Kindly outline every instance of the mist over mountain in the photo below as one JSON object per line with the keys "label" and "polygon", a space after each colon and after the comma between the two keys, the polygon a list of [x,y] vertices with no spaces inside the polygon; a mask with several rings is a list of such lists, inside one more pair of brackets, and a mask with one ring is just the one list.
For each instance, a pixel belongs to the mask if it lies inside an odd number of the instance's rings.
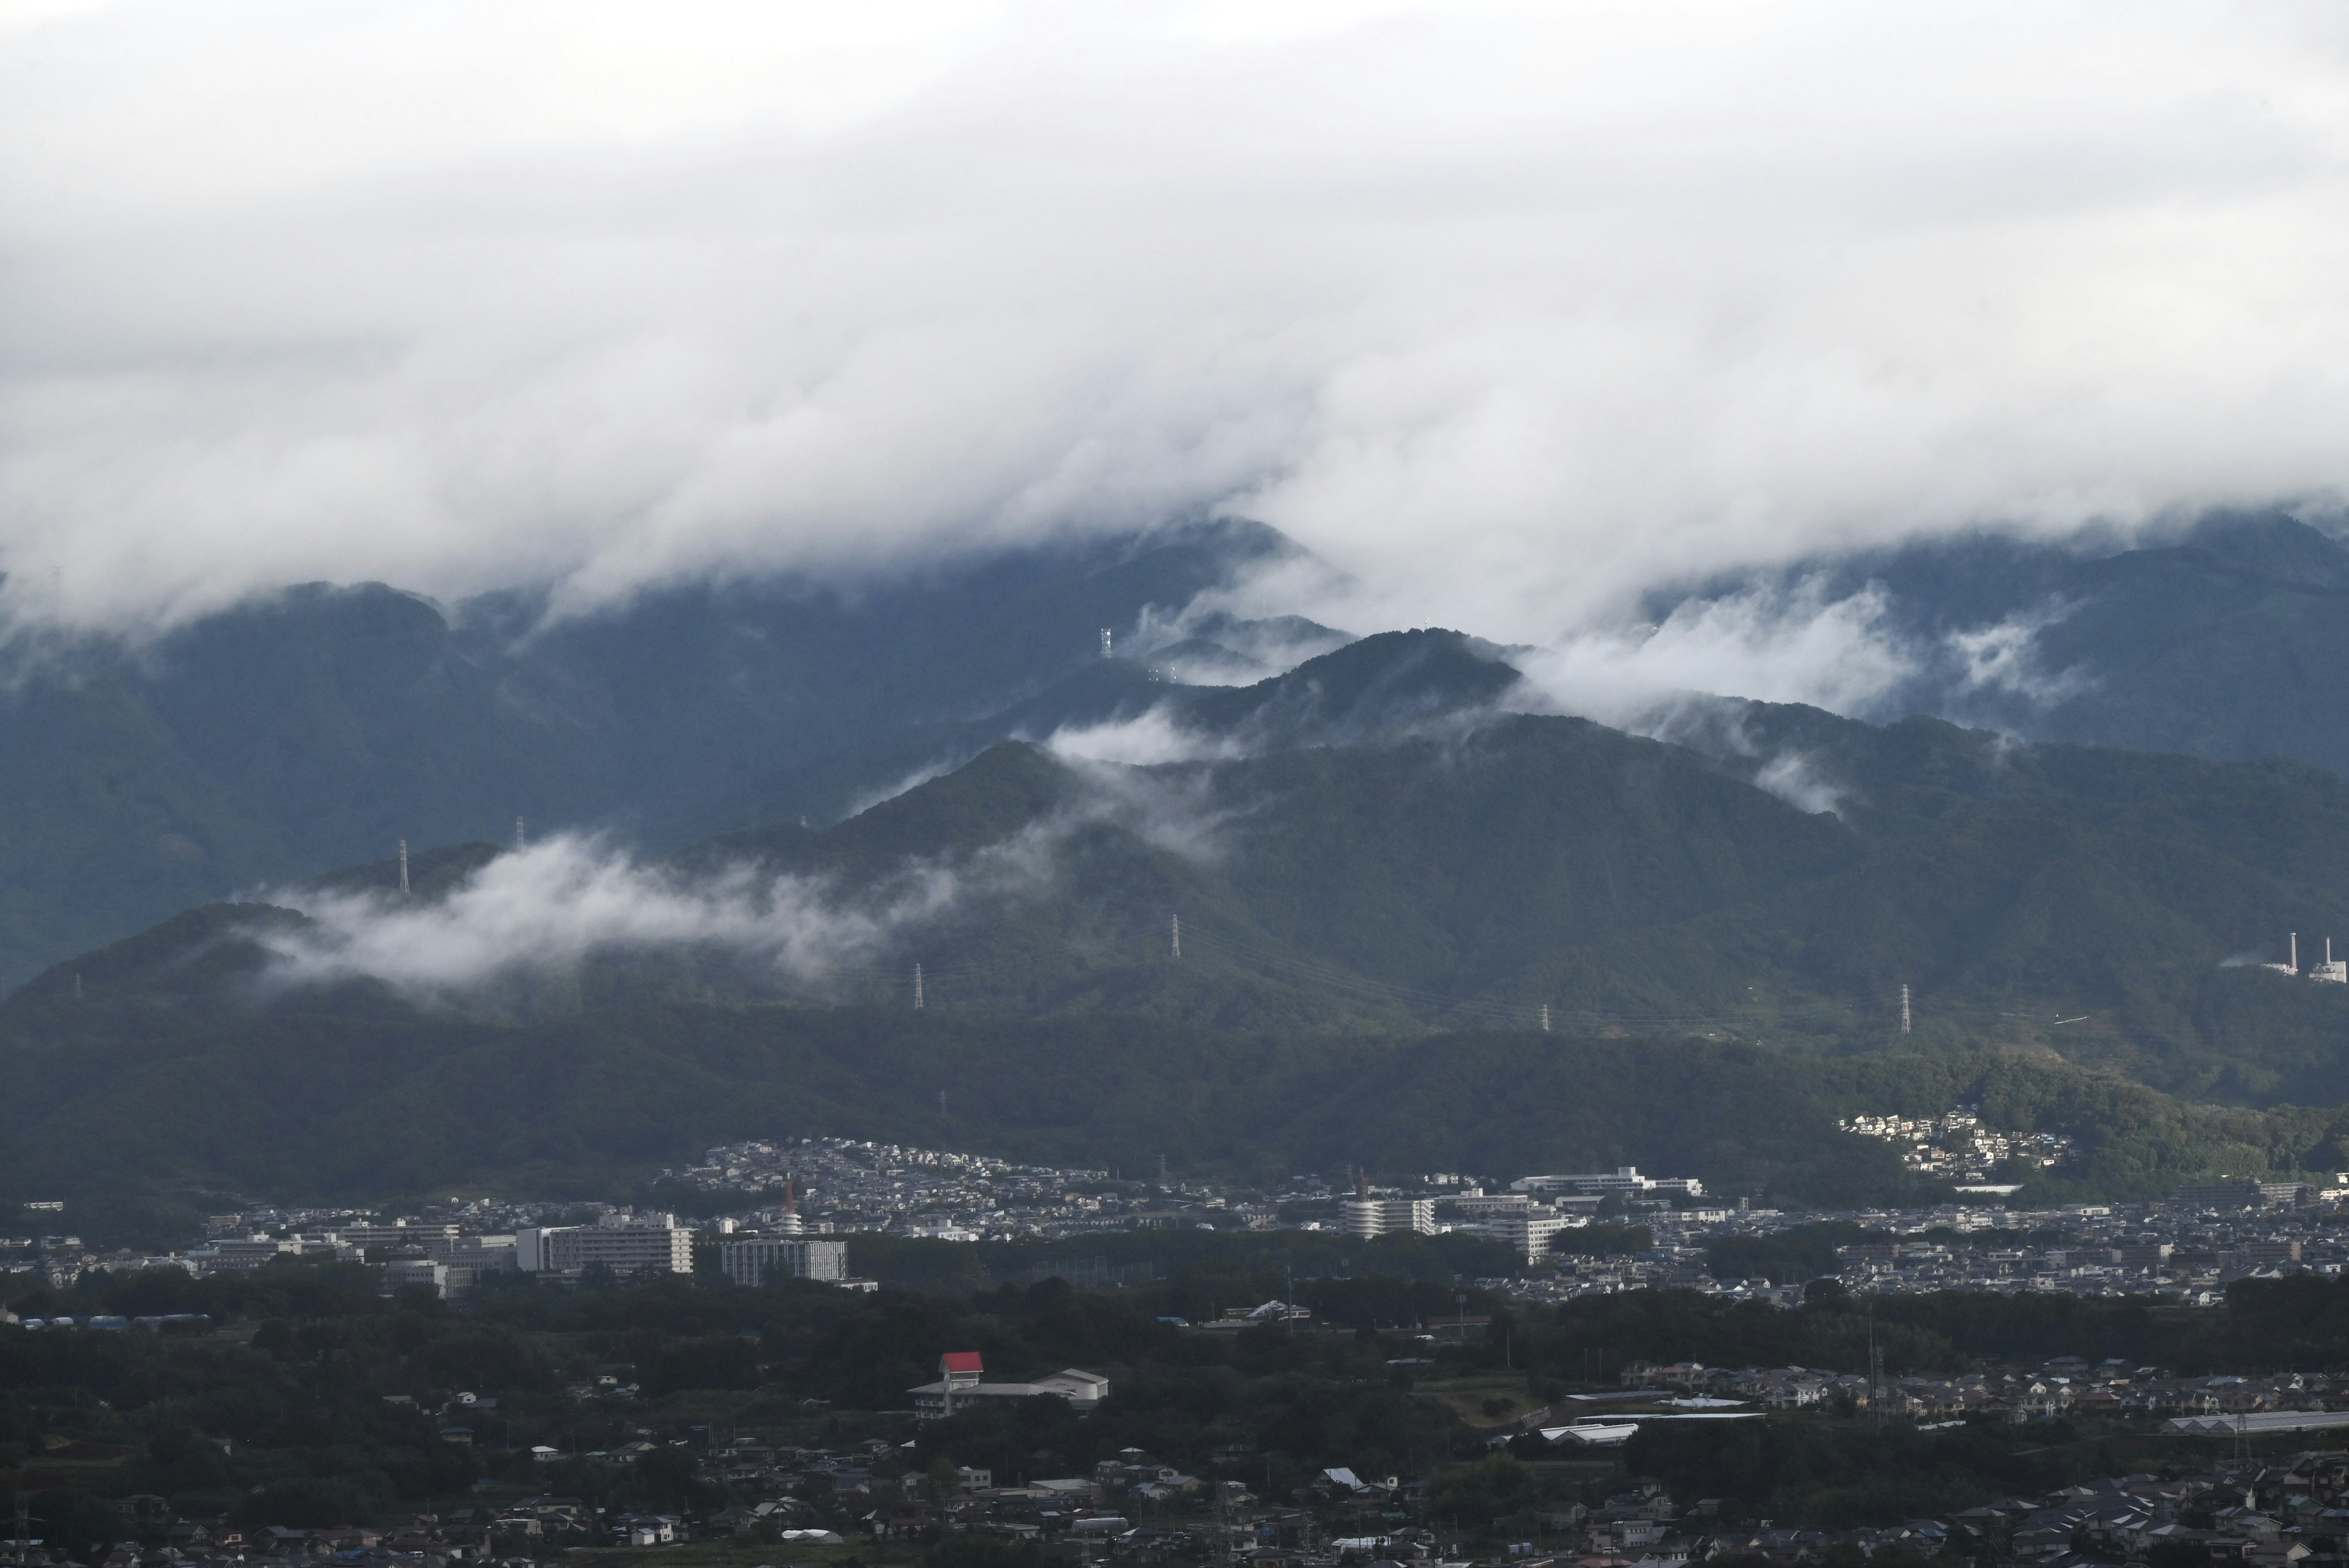
{"label": "mist over mountain", "polygon": [[1770,574],[1733,574],[1688,592],[1651,597],[1646,613],[1663,627],[1697,622],[1731,606],[1767,603],[1843,607],[1856,642],[1879,657],[1882,678],[1843,711],[1879,722],[1921,711],[2020,736],[2231,760],[2285,755],[2349,773],[2349,547],[2339,535],[2281,512],[2213,514],[2164,538],[2136,544],[2096,533],[2055,545],[1991,534],[1809,560]]}
{"label": "mist over mountain", "polygon": [[21,981],[36,966],[238,890],[389,857],[398,842],[511,841],[518,816],[535,831],[605,826],[656,846],[775,820],[833,819],[872,793],[963,760],[1004,735],[1102,715],[1164,687],[1164,675],[1133,660],[1102,660],[1100,630],[1129,636],[1139,627],[1251,679],[1292,646],[1317,652],[1344,639],[1309,625],[1202,618],[1222,643],[1172,621],[1200,596],[1294,550],[1275,533],[1246,524],[1192,524],[1125,537],[965,557],[927,573],[844,584],[780,578],[678,587],[595,616],[547,620],[543,601],[502,594],[446,608],[385,585],[300,587],[198,621],[147,647],[100,639],[24,647],[0,702],[0,981]]}
{"label": "mist over mountain", "polygon": [[[744,1027],[811,1072],[835,1009],[886,1033],[913,1000],[979,1033],[1046,1023],[1079,1054],[1139,1031],[1186,1060],[1259,1043],[1268,1106],[1303,1109],[1328,1090],[1319,1042],[1497,1030],[1496,1060],[1568,1037],[1697,1040],[1814,1058],[2027,1058],[2192,1101],[2316,1108],[2349,1102],[2349,991],[2258,967],[2349,931],[2349,727],[2325,650],[2349,641],[2349,552],[2303,523],[2257,515],[2210,519],[2176,544],[2100,554],[1986,542],[1809,565],[1798,577],[1728,579],[1670,605],[1634,664],[1678,622],[1776,596],[1842,639],[1856,626],[1898,672],[1867,718],[1696,691],[1630,692],[1630,730],[1566,712],[1552,650],[1494,646],[1461,630],[1350,634],[1240,604],[1235,587],[1297,555],[1270,529],[1192,523],[1112,543],[1016,552],[850,589],[771,581],[680,589],[592,618],[550,618],[517,595],[445,608],[384,587],[302,588],[193,625],[145,649],[88,642],[24,665],[0,704],[0,764],[16,804],[0,877],[11,962],[51,962],[0,1012],[14,1083],[36,1084],[63,1127],[124,1080],[256,1082],[243,1041],[316,1053],[316,1095],[370,1094],[334,1064],[388,1052],[415,1072],[506,1075],[560,1040],[605,1042],[622,1018],[658,1017],[663,1044],[598,1069],[626,1096],[740,1055]],[[2323,1158],[2329,1111],[2261,1131],[2166,1135],[2157,1164],[2272,1136],[2284,1162]],[[878,1080],[827,1100],[826,1127],[897,1126],[910,1114]],[[1436,1158],[1476,1116],[1409,1138]],[[1622,1159],[1681,1149],[1653,1120]],[[1009,1110],[961,1135],[1019,1145]],[[581,1181],[596,1161],[574,1148],[543,1168]],[[1107,1128],[1050,1147],[1105,1158]],[[716,1122],[678,1112],[653,1143]],[[1738,1168],[1780,1170],[1794,1146]]]}
{"label": "mist over mountain", "polygon": [[[1050,742],[1061,758],[1134,764],[1241,758],[1415,734],[1438,739],[1502,711],[1586,713],[1690,747],[1781,799],[1816,813],[1866,800],[1878,766],[1815,710],[1710,697],[1776,686],[1770,649],[1817,645],[1803,657],[1872,673],[1857,687],[1799,680],[1849,714],[1882,722],[1921,712],[2012,735],[2228,759],[2287,756],[2349,771],[2349,551],[2327,533],[2280,514],[2226,515],[2155,548],[2060,548],[1992,537],[1813,562],[1775,576],[1735,576],[1650,607],[1656,630],[1620,639],[1606,663],[1559,675],[1588,647],[1505,649],[1459,636],[1380,642],[1380,653],[1318,662],[1303,681],[1266,679],[1349,638],[1236,590],[1308,558],[1269,528],[1195,521],[1123,538],[1020,549],[853,584],[771,579],[673,588],[592,617],[549,617],[542,601],[509,593],[445,608],[385,586],[300,587],[205,619],[144,648],[91,639],[26,657],[0,701],[0,781],[13,805],[0,844],[0,976],[16,976],[194,905],[389,857],[396,844],[511,843],[518,817],[535,834],[601,831],[652,855],[726,834],[832,822],[1017,737]],[[1769,648],[1718,648],[1692,659],[1689,628],[1760,604],[1774,618]]]}
{"label": "mist over mountain", "polygon": [[[662,859],[582,836],[418,850],[405,895],[388,858],[241,904],[202,907],[50,970],[0,1005],[0,1063],[46,1132],[0,1165],[0,1191],[67,1189],[124,1202],[247,1185],[354,1193],[460,1179],[597,1191],[704,1139],[782,1130],[886,1135],[1114,1164],[1143,1143],[1218,1168],[1374,1158],[1457,1164],[1664,1161],[1821,1201],[1915,1196],[1880,1150],[1833,1131],[1835,1115],[1991,1099],[2006,1124],[2064,1132],[2091,1152],[2063,1191],[2137,1193],[2202,1168],[2327,1167],[2349,1158],[2335,1106],[2349,1099],[2349,991],[2249,963],[2349,927],[2349,781],[2293,761],[2230,763],[2008,739],[1923,718],[1878,727],[1807,708],[1713,702],[1695,745],[1630,735],[1583,719],[1509,711],[1523,684],[1495,651],[1455,632],[1378,633],[1246,689],[1156,688],[1080,734],[1140,730],[1185,755],[1125,764],[1013,740],[840,822],[718,835]],[[264,1141],[164,1130],[197,1105],[206,1127],[238,1127],[266,1105],[307,1106],[300,1132]],[[101,1121],[150,1152],[84,1170],[75,1140]],[[933,1111],[941,1074],[988,1085]],[[442,1127],[428,1139],[378,1136],[384,1117]]]}

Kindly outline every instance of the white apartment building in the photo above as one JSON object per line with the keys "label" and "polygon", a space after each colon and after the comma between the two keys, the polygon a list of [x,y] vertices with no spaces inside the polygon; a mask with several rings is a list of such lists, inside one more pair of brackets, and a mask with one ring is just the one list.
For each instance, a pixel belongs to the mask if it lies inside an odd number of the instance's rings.
{"label": "white apartment building", "polygon": [[1342,1230],[1350,1238],[1369,1239],[1382,1234],[1413,1231],[1432,1235],[1435,1231],[1433,1199],[1381,1198],[1357,1195],[1341,1200]]}
{"label": "white apartment building", "polygon": [[1609,1173],[1544,1175],[1523,1177],[1510,1183],[1511,1191],[1542,1197],[1557,1195],[1646,1197],[1675,1194],[1692,1198],[1703,1196],[1700,1179],[1645,1178],[1636,1167],[1627,1166]]}
{"label": "white apartment building", "polygon": [[673,1214],[653,1214],[638,1217],[613,1213],[591,1226],[522,1230],[515,1233],[516,1266],[527,1272],[571,1272],[599,1262],[624,1278],[648,1269],[657,1272],[691,1273],[693,1231],[677,1226]]}
{"label": "white apartment building", "polygon": [[1583,1221],[1562,1215],[1541,1206],[1531,1206],[1522,1210],[1497,1211],[1456,1228],[1461,1231],[1501,1242],[1513,1248],[1529,1263],[1547,1255],[1557,1234],[1579,1226]]}

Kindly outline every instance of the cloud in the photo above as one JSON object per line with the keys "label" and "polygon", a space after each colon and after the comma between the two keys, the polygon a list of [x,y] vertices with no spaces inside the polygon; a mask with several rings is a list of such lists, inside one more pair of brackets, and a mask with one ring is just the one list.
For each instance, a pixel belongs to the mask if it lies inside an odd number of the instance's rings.
{"label": "cloud", "polygon": [[1228,759],[1249,753],[1247,742],[1235,735],[1200,731],[1184,723],[1178,712],[1161,703],[1136,716],[1086,725],[1062,726],[1040,742],[1057,756],[1071,762],[1117,764],[1128,767]]}
{"label": "cloud", "polygon": [[1754,780],[1757,786],[1806,813],[1840,815],[1841,805],[1850,790],[1822,774],[1814,760],[1806,753],[1790,751],[1778,753],[1760,768]]}
{"label": "cloud", "polygon": [[1722,597],[1682,601],[1662,623],[1586,632],[1550,648],[1518,650],[1511,659],[1526,676],[1530,703],[1646,732],[1663,733],[1693,694],[1728,692],[1759,701],[1810,704],[1844,713],[1867,711],[1899,688],[1920,668],[1920,655],[1890,626],[1890,601],[1878,585],[1839,598],[1829,597],[1823,579],[1814,576],[1788,587],[1764,586]]}
{"label": "cloud", "polygon": [[292,580],[382,578],[444,597],[528,581],[585,606],[667,577],[790,566],[845,572],[1220,504],[1264,516],[1344,569],[1294,608],[1350,628],[1452,624],[1632,675],[1761,650],[1728,689],[1864,690],[1873,673],[1789,672],[1801,651],[1689,627],[1654,653],[1584,645],[1649,586],[1979,523],[2037,533],[2347,489],[2344,22],[2333,8],[2147,4],[1413,4],[1306,0],[864,5],[363,0],[42,3],[0,16],[0,564],[15,613],[139,628]]}
{"label": "cloud", "polygon": [[989,899],[1030,898],[1050,887],[1071,839],[1088,829],[1112,826],[1167,852],[1206,862],[1222,853],[1218,834],[1231,814],[1213,802],[1211,781],[1089,761],[1073,763],[1081,787],[1064,806],[972,853],[909,857],[855,877],[782,873],[746,861],[692,870],[649,861],[599,837],[560,834],[492,860],[443,897],[430,900],[308,887],[273,890],[260,899],[309,916],[307,926],[256,928],[249,934],[271,954],[264,986],[294,987],[367,976],[423,1002],[451,1002],[478,996],[521,978],[572,972],[594,957],[638,952],[721,954],[779,981],[819,988],[881,960],[928,924]]}
{"label": "cloud", "polygon": [[2041,665],[2037,642],[2039,634],[2079,607],[2075,603],[2053,602],[1981,628],[1950,633],[1945,641],[1959,662],[1962,686],[1968,691],[2013,695],[2039,707],[2049,707],[2085,693],[2095,684],[2092,674],[2075,668],[2050,672]]}
{"label": "cloud", "polygon": [[[422,998],[446,998],[481,990],[522,972],[573,969],[593,955],[634,950],[709,949],[734,954],[792,981],[819,981],[875,955],[895,932],[942,911],[968,890],[975,877],[941,864],[907,866],[882,885],[852,893],[825,879],[765,873],[746,863],[693,877],[641,860],[598,840],[565,835],[497,857],[440,900],[405,900],[381,894],[294,889],[269,894],[270,901],[310,916],[309,927],[257,930],[254,937],[273,953],[269,981],[295,986],[366,975]],[[979,870],[980,882],[1025,874],[1016,857],[1008,852]]]}

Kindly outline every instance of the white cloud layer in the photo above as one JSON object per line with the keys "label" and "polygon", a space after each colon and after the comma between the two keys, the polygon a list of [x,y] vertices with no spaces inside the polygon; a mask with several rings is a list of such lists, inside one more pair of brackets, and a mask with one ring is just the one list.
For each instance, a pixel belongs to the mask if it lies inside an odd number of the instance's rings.
{"label": "white cloud layer", "polygon": [[[596,952],[704,948],[736,955],[792,981],[820,981],[875,953],[893,934],[950,906],[974,878],[940,865],[914,865],[881,887],[851,896],[820,879],[761,872],[747,864],[697,877],[647,863],[592,839],[560,835],[492,861],[441,899],[407,901],[380,894],[295,889],[274,894],[271,900],[311,916],[308,928],[262,928],[254,934],[274,955],[269,980],[281,984],[312,983],[364,975],[427,999],[462,995],[521,972],[572,969]],[[1008,846],[978,871],[982,883],[1024,878],[1030,867]]]}
{"label": "white cloud layer", "polygon": [[849,877],[804,876],[741,862],[693,870],[642,860],[623,847],[589,836],[555,835],[491,860],[441,898],[412,899],[379,892],[295,888],[266,891],[259,899],[308,915],[307,926],[258,926],[250,933],[272,956],[264,984],[282,988],[368,976],[428,1002],[471,998],[512,981],[571,973],[596,955],[696,950],[727,957],[777,979],[819,987],[873,962],[928,923],[989,898],[1018,899],[1044,891],[1062,871],[1071,838],[1092,827],[1117,826],[1158,849],[1206,863],[1218,857],[1226,815],[1214,805],[1205,779],[1161,776],[1071,754],[1079,786],[1061,806],[996,842],[962,854],[911,857]]}
{"label": "white cloud layer", "polygon": [[1355,575],[1347,602],[1294,606],[1350,628],[1448,623],[1515,642],[1571,640],[1653,582],[1985,520],[2025,529],[2349,491],[2348,13],[2328,5],[1566,3],[733,4],[418,0],[39,1],[0,5],[0,554],[18,611],[147,625],[287,580],[382,578],[440,594],[541,580],[585,604],[671,576],[771,566],[858,566],[952,545],[1148,519],[1203,501],[1263,515]]}

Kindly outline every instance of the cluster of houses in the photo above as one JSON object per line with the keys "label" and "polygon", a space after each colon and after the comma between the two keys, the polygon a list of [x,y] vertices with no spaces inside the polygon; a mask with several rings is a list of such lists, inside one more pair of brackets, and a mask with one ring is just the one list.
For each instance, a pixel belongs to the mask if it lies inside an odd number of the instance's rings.
{"label": "cluster of houses", "polygon": [[1840,1130],[1895,1145],[1900,1149],[1903,1167],[1921,1176],[1937,1177],[1978,1192],[2012,1192],[2018,1184],[2000,1184],[1994,1179],[2073,1164],[2079,1154],[2075,1139],[2061,1134],[2002,1132],[1982,1127],[1979,1106],[1960,1106],[1935,1116],[1910,1117],[1861,1114],[1837,1123]]}
{"label": "cluster of houses", "polygon": [[1244,1200],[1203,1181],[1169,1179],[1162,1170],[1151,1181],[1127,1180],[1117,1171],[1025,1165],[985,1156],[859,1140],[830,1137],[758,1139],[708,1149],[702,1162],[664,1174],[685,1186],[773,1201],[745,1212],[743,1224],[770,1230],[794,1222],[824,1235],[885,1234],[961,1241],[1030,1238],[1049,1240],[1121,1231],[1202,1223],[1257,1229],[1278,1223],[1277,1206]]}
{"label": "cluster of houses", "polygon": [[[2148,1562],[2280,1568],[2339,1563],[2349,1537],[2349,1453],[2323,1450],[2237,1464],[2174,1479],[2136,1473],[2064,1488],[2043,1496],[2008,1498],[1939,1516],[1878,1527],[1830,1530],[1791,1527],[1772,1520],[1726,1521],[1721,1500],[1702,1499],[1681,1505],[1652,1481],[1636,1483],[1595,1509],[1571,1504],[1544,1511],[1539,1523],[1568,1544],[1552,1551],[1537,1540],[1512,1551],[1516,1568],[1680,1568],[1690,1563],[1734,1559],[1791,1564],[1961,1557],[1974,1563],[2068,1568]],[[1386,1542],[1385,1555],[1412,1562],[1415,1542]]]}

